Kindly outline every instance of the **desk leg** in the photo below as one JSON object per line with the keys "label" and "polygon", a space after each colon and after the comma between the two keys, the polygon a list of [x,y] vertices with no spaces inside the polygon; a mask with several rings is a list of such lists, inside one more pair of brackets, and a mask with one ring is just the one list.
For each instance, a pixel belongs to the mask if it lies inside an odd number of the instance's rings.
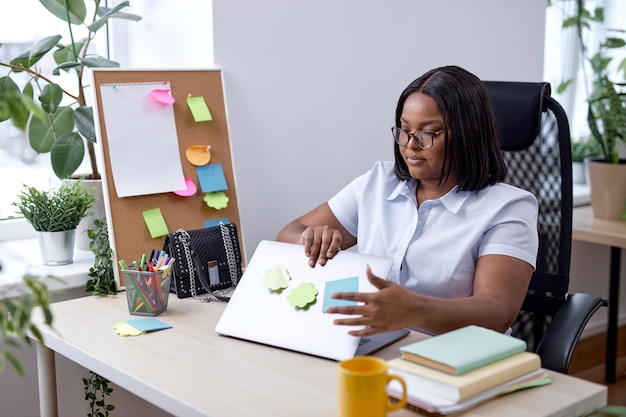
{"label": "desk leg", "polygon": [[605,383],[616,383],[616,363],[617,351],[618,329],[619,297],[620,273],[621,248],[615,247],[611,247],[610,262],[610,279],[609,294],[608,317],[608,323],[605,368]]}
{"label": "desk leg", "polygon": [[57,399],[56,380],[55,357],[54,351],[36,342],[36,348],[38,368],[39,391],[40,409],[40,417],[58,417],[58,408]]}

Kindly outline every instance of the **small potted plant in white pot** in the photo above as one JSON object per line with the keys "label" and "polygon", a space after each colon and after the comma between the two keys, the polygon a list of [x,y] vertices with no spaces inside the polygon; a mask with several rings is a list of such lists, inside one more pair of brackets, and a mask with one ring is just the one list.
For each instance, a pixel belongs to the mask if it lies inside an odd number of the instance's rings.
{"label": "small potted plant in white pot", "polygon": [[601,155],[601,149],[599,143],[592,137],[586,136],[572,142],[572,161],[573,165],[572,170],[573,184],[587,184],[587,178],[585,162],[587,158],[597,157]]}
{"label": "small potted plant in white pot", "polygon": [[33,227],[37,232],[42,257],[44,265],[61,265],[68,264],[73,262],[75,232],[80,220],[87,215],[89,210],[97,199],[93,191],[82,186],[80,180],[72,183],[62,183],[59,187],[48,190],[41,190],[24,185],[24,189],[18,196],[18,201],[13,203],[24,217]]}

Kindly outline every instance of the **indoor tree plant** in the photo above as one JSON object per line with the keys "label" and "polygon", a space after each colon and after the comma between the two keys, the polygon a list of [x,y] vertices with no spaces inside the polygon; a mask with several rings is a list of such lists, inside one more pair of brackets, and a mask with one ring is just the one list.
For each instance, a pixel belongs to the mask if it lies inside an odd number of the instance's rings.
{"label": "indoor tree plant", "polygon": [[[85,67],[119,67],[118,63],[107,58],[89,53],[89,45],[99,31],[113,18],[140,20],[139,16],[120,12],[130,6],[127,0],[112,8],[104,7],[99,0],[93,0],[94,8],[89,16],[84,0],[38,0],[50,13],[68,23],[68,43],[61,43],[63,37],[57,34],[41,39],[29,50],[23,52],[8,62],[0,62],[0,66],[9,68],[9,74],[0,78],[0,122],[10,120],[20,130],[27,131],[30,145],[38,153],[50,153],[51,167],[60,179],[68,178],[78,169],[85,155],[85,141],[91,169],[88,178],[99,179],[100,175],[93,146],[96,140],[92,107],[86,104],[84,74]],[[54,76],[60,75],[61,71],[74,73],[76,85],[73,90],[66,89],[53,80]],[[51,54],[56,64],[51,74],[42,74],[36,64]],[[75,25],[84,25],[88,31],[86,37],[81,39],[75,37]],[[28,76],[26,84],[20,88],[19,84],[24,73]],[[69,100],[69,104],[64,104],[63,99]]]}
{"label": "indoor tree plant", "polygon": [[[626,160],[620,157],[619,149],[626,141],[626,57],[614,67],[614,72],[610,71],[613,61],[612,52],[626,49],[626,42],[623,38],[624,30],[607,29],[613,36],[608,36],[599,43],[596,50],[592,55],[586,41],[586,34],[592,30],[594,24],[604,23],[604,8],[599,7],[591,11],[585,7],[585,0],[575,0],[575,13],[564,20],[563,28],[571,27],[575,28],[580,49],[581,67],[583,71],[588,102],[587,122],[591,136],[595,139],[602,151],[599,158],[588,158],[586,162],[590,180],[591,200],[594,216],[602,218],[620,218],[626,204]],[[567,85],[568,81],[558,88],[561,92]],[[617,74],[619,79],[613,79],[611,74]]]}
{"label": "indoor tree plant", "polygon": [[[102,0],[93,0],[89,9],[84,0],[38,0],[53,15],[67,23],[66,37],[56,34],[42,38],[28,50],[21,53],[8,62],[0,62],[0,66],[8,68],[9,74],[0,78],[0,122],[11,121],[18,129],[27,132],[30,146],[38,153],[49,153],[52,168],[56,176],[61,179],[74,177],[86,154],[88,154],[90,173],[78,175],[85,179],[84,184],[94,188],[100,202],[94,207],[93,215],[81,223],[77,232],[77,248],[89,250],[87,230],[95,218],[104,217],[104,205],[100,172],[98,168],[94,145],[96,140],[93,109],[86,101],[85,68],[108,67],[119,67],[118,63],[90,52],[90,45],[96,34],[104,28],[110,19],[122,19],[138,21],[141,17],[123,11],[131,5],[125,0],[113,8],[107,8]],[[37,64],[47,57],[52,57],[56,65],[50,74],[43,74]],[[74,84],[73,88],[64,87],[57,81],[62,72],[70,74]],[[79,39],[76,35],[82,25],[87,34]]]}
{"label": "indoor tree plant", "polygon": [[61,265],[71,263],[73,258],[75,231],[81,219],[86,215],[96,199],[95,193],[81,185],[81,180],[71,183],[62,183],[59,187],[48,190],[40,190],[24,185],[22,192],[17,196],[18,200],[13,203],[24,217],[33,227],[37,231],[40,247],[45,265]]}

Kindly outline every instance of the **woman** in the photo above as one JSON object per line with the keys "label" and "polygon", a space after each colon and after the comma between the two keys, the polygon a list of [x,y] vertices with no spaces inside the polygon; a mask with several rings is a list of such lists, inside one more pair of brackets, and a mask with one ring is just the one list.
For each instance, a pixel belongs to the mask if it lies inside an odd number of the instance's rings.
{"label": "woman", "polygon": [[310,266],[323,265],[339,251],[358,244],[358,252],[393,257],[394,263],[389,278],[375,277],[368,268],[367,277],[379,291],[371,293],[334,293],[333,298],[360,302],[355,305],[330,308],[326,312],[351,315],[335,320],[336,325],[365,326],[363,330],[350,330],[353,336],[364,336],[409,327],[435,334],[474,324],[504,332],[510,328],[520,309],[534,269],[538,245],[537,228],[537,201],[532,194],[504,183],[506,171],[497,140],[495,118],[482,83],[477,77],[459,67],[449,66],[431,70],[412,82],[399,97],[393,129],[395,162],[379,161],[368,172],[354,180],[327,202],[286,225],[276,237],[279,241],[303,244]]}

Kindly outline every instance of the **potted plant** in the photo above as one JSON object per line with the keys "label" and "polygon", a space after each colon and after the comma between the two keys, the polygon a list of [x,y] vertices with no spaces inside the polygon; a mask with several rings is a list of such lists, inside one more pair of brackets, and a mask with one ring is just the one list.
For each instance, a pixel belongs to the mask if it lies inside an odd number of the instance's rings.
{"label": "potted plant", "polygon": [[44,265],[62,265],[72,263],[73,259],[75,231],[81,219],[87,214],[90,207],[94,204],[96,197],[92,191],[82,186],[81,180],[71,183],[62,183],[59,187],[48,190],[41,190],[25,185],[23,190],[18,196],[18,201],[13,203],[24,217],[33,227],[37,232]]}
{"label": "potted plant", "polygon": [[586,184],[586,173],[585,160],[588,158],[598,157],[601,153],[601,149],[597,141],[592,137],[586,136],[571,142],[572,150],[572,160],[573,166],[572,168],[573,184]]}
{"label": "potted plant", "polygon": [[[0,122],[10,121],[20,130],[27,132],[30,146],[38,153],[49,153],[52,169],[59,179],[74,178],[87,153],[91,172],[77,176],[85,179],[84,185],[95,187],[98,198],[102,201],[101,175],[98,168],[94,145],[96,140],[93,109],[86,101],[85,90],[85,68],[106,67],[119,67],[119,63],[90,52],[90,45],[97,33],[105,27],[110,19],[142,20],[140,16],[123,12],[131,5],[126,0],[112,8],[106,7],[102,0],[93,0],[88,8],[83,0],[38,0],[53,15],[67,23],[66,37],[56,34],[42,38],[28,50],[21,53],[8,62],[0,62],[0,66],[8,68],[9,74],[0,78]],[[94,214],[80,224],[77,234],[77,247],[89,251],[89,241],[86,232],[94,219],[104,217],[104,202],[94,207]],[[41,73],[37,63],[50,56],[57,65],[49,75]],[[62,72],[71,74],[75,83],[74,88],[62,87],[57,80]],[[86,28],[87,33],[84,38],[75,37],[80,26]]]}
{"label": "potted plant", "polygon": [[[626,202],[626,160],[620,157],[620,148],[626,141],[626,58],[617,64],[615,73],[622,73],[621,79],[617,80],[612,79],[610,69],[614,63],[611,52],[626,49],[626,41],[622,38],[624,30],[606,29],[616,36],[608,36],[599,44],[596,52],[591,56],[587,45],[585,34],[592,29],[594,24],[604,22],[604,10],[601,6],[593,10],[585,9],[585,0],[576,0],[575,13],[563,21],[563,28],[574,27],[579,41],[581,63],[583,70],[588,101],[587,121],[591,135],[600,147],[601,152],[599,157],[585,159],[589,175],[592,209],[595,217],[616,219],[620,218]],[[558,88],[562,91],[569,82],[567,82]]]}

